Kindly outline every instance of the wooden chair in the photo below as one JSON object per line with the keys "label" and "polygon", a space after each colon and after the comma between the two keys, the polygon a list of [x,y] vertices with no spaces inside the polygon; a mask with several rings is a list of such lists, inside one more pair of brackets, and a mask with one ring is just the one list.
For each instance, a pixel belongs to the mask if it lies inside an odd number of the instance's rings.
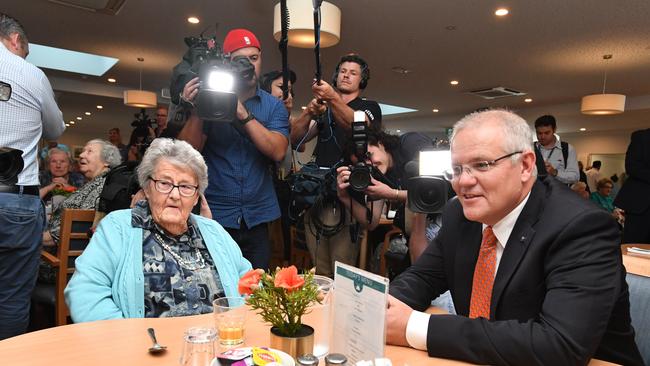
{"label": "wooden chair", "polygon": [[381,249],[379,257],[380,257],[380,261],[379,274],[382,276],[387,276],[386,261],[385,253],[389,250],[390,242],[391,240],[398,235],[402,234],[402,230],[395,226],[391,226],[393,227],[384,235],[384,240]]}
{"label": "wooden chair", "polygon": [[307,247],[304,226],[300,227],[293,225],[290,228],[290,239],[291,243],[290,258],[291,264],[295,265],[298,269],[309,269],[313,267],[311,256]]}
{"label": "wooden chair", "polygon": [[90,239],[88,233],[93,223],[95,215],[95,210],[73,209],[63,209],[60,230],[60,242],[58,248],[57,255],[55,256],[48,252],[42,251],[41,255],[43,259],[55,268],[57,272],[55,285],[53,287],[54,293],[55,319],[56,325],[64,325],[68,323],[69,310],[65,302],[63,292],[68,282],[75,270],[75,259],[82,254]]}

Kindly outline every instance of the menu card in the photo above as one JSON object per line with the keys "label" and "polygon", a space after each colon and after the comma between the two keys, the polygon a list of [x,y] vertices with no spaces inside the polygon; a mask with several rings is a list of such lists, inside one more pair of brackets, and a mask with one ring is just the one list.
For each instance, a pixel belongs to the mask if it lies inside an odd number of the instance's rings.
{"label": "menu card", "polygon": [[380,276],[336,261],[335,266],[334,288],[334,316],[331,352],[340,353],[347,356],[348,364],[354,364],[359,361],[384,357],[385,337],[385,316],[387,305],[389,279]]}

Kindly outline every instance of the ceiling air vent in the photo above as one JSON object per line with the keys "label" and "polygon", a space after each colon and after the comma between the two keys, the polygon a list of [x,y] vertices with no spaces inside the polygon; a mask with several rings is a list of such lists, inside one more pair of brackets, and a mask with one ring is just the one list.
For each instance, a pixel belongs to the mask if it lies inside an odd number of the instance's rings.
{"label": "ceiling air vent", "polygon": [[87,11],[109,15],[117,15],[124,5],[127,0],[47,0],[50,2]]}
{"label": "ceiling air vent", "polygon": [[502,87],[495,87],[493,88],[471,91],[469,93],[480,97],[482,98],[491,100],[505,97],[520,96],[526,95],[528,93],[518,91],[513,89]]}

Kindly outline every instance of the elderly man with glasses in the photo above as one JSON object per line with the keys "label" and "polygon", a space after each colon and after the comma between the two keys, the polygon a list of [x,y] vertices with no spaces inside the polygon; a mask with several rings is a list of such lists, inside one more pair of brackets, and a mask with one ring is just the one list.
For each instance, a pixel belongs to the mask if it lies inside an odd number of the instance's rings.
{"label": "elderly man with glasses", "polygon": [[[458,359],[478,364],[507,365],[586,364],[592,357],[624,365],[643,365],[642,360],[634,340],[634,331],[630,323],[628,292],[620,253],[618,231],[615,223],[609,215],[575,194],[554,178],[537,179],[531,129],[522,118],[508,111],[492,110],[469,114],[455,125],[451,140],[452,169],[448,174],[458,198],[449,202],[443,214],[441,231],[417,262],[391,284],[387,316],[387,342],[427,350],[430,356]],[[449,289],[458,315],[430,315],[423,312],[433,299]]]}

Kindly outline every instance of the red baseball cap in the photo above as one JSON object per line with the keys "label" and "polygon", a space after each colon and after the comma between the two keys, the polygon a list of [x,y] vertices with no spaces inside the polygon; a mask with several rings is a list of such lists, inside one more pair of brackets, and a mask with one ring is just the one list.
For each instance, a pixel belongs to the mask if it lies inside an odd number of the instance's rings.
{"label": "red baseball cap", "polygon": [[256,36],[250,31],[246,29],[234,29],[229,32],[226,36],[224,41],[223,50],[225,54],[229,54],[239,49],[247,47],[255,47],[261,50],[260,44]]}

